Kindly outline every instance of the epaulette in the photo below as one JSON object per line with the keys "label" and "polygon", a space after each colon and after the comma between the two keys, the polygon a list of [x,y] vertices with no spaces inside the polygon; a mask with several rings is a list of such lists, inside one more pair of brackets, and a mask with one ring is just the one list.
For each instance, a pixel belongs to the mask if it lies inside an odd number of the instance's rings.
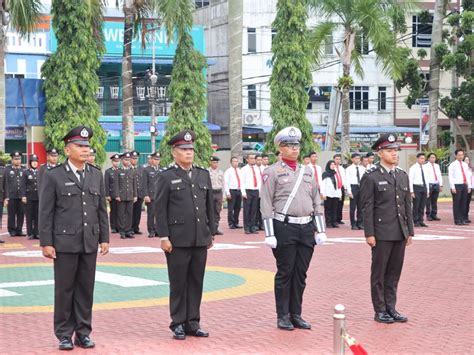
{"label": "epaulette", "polygon": [[101,171],[101,168],[100,167],[93,164],[88,163],[86,164],[90,167],[92,167],[100,171]]}
{"label": "epaulette", "polygon": [[49,167],[50,170],[56,169],[57,168],[63,165],[60,163],[59,163],[57,164],[53,167]]}
{"label": "epaulette", "polygon": [[378,168],[376,165],[366,171],[365,174],[370,174],[377,170]]}
{"label": "epaulette", "polygon": [[400,167],[398,166],[396,166],[396,169],[406,174],[406,171]]}
{"label": "epaulette", "polygon": [[193,165],[193,168],[201,169],[202,170],[209,171],[208,168],[202,167],[204,166],[199,166]]}

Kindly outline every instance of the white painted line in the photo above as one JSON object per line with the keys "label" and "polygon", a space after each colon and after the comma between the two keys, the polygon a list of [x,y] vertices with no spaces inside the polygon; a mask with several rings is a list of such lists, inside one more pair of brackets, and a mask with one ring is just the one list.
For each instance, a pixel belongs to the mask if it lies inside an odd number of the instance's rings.
{"label": "white painted line", "polygon": [[124,287],[127,288],[134,287],[153,286],[166,285],[169,283],[158,281],[145,279],[136,277],[119,275],[118,274],[96,271],[96,281],[108,284]]}
{"label": "white painted line", "polygon": [[0,289],[0,297],[7,297],[18,296],[22,296],[19,294],[11,291]]}
{"label": "white painted line", "polygon": [[26,287],[39,286],[48,285],[52,285],[54,284],[54,280],[39,280],[37,281],[30,281],[16,282],[12,282],[0,283],[0,289],[5,288]]}

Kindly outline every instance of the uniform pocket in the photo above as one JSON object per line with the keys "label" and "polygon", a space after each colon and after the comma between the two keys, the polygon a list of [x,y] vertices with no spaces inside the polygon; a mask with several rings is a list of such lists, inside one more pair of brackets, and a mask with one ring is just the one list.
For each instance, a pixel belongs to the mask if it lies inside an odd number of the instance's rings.
{"label": "uniform pocket", "polygon": [[182,184],[172,184],[170,188],[170,190],[171,192],[182,191],[186,189],[186,185]]}
{"label": "uniform pocket", "polygon": [[180,219],[175,219],[171,218],[170,220],[169,218],[168,224],[171,225],[177,225],[184,224],[184,220]]}
{"label": "uniform pocket", "polygon": [[79,191],[76,185],[71,186],[65,187],[61,190],[61,195],[64,196],[73,196],[78,194],[79,192]]}
{"label": "uniform pocket", "polygon": [[56,226],[55,229],[55,235],[74,235],[75,233],[75,227],[71,226]]}
{"label": "uniform pocket", "polygon": [[382,192],[387,191],[387,185],[378,185],[377,188],[379,192]]}
{"label": "uniform pocket", "polygon": [[199,187],[204,190],[208,190],[209,188],[208,184],[206,183],[199,183]]}

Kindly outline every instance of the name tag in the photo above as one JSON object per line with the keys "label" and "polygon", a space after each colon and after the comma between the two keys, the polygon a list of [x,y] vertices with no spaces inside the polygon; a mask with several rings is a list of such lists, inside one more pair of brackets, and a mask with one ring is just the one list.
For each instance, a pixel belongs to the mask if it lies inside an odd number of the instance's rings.
{"label": "name tag", "polygon": [[67,182],[66,181],[65,186],[71,186],[76,184],[73,182]]}
{"label": "name tag", "polygon": [[176,179],[178,180],[173,180],[172,179],[171,184],[175,184],[183,182],[182,181],[182,179]]}
{"label": "name tag", "polygon": [[379,181],[378,184],[381,185],[385,185],[389,183],[386,181]]}

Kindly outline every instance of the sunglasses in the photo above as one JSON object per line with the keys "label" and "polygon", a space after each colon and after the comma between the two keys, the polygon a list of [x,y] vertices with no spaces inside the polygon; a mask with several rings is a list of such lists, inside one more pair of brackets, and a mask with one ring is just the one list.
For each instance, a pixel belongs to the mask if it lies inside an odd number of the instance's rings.
{"label": "sunglasses", "polygon": [[301,147],[300,143],[285,143],[280,146],[285,147],[287,147],[293,149],[297,149]]}

